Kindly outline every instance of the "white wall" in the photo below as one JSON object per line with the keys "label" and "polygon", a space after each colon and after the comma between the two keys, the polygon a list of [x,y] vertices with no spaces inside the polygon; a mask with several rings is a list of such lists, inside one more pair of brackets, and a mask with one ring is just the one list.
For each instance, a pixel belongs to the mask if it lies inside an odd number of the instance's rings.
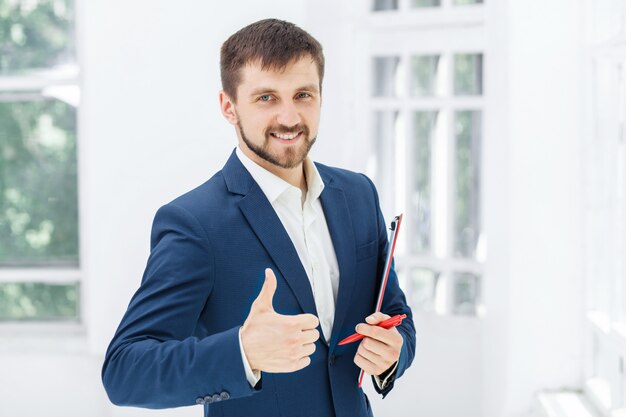
{"label": "white wall", "polygon": [[499,35],[491,38],[491,54],[486,75],[492,122],[487,131],[486,186],[487,202],[485,214],[489,248],[485,291],[487,296],[487,313],[483,335],[483,417],[526,416],[532,412],[534,394],[540,389],[580,388],[582,383],[583,356],[582,221],[582,74],[582,17],[581,2],[566,0],[542,1],[538,0],[508,1],[489,2],[491,32]]}

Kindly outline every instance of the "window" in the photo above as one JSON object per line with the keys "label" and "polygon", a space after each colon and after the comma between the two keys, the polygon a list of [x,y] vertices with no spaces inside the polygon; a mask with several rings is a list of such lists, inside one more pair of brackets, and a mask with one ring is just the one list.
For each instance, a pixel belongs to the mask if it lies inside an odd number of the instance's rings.
{"label": "window", "polygon": [[[455,315],[475,315],[480,314],[482,266],[485,260],[485,246],[481,220],[481,164],[484,109],[483,93],[484,23],[480,1],[410,0],[388,7],[384,17],[379,13],[383,2],[374,2],[369,16],[372,33],[367,39],[370,74],[366,100],[370,121],[370,151],[367,172],[377,185],[386,219],[402,212],[406,213],[396,260],[398,276],[411,306],[416,311]],[[471,11],[462,6],[474,4]]]}
{"label": "window", "polygon": [[79,246],[77,178],[77,109],[79,93],[74,37],[74,3],[70,0],[44,0],[0,2],[0,321],[43,320],[79,320]]}
{"label": "window", "polygon": [[588,71],[589,90],[587,116],[588,129],[585,138],[585,224],[585,277],[588,294],[586,306],[588,323],[585,378],[585,393],[605,416],[623,414],[626,410],[626,376],[624,362],[626,358],[626,224],[626,174],[624,165],[626,160],[626,130],[626,3],[604,0],[593,2],[588,22],[590,37]]}

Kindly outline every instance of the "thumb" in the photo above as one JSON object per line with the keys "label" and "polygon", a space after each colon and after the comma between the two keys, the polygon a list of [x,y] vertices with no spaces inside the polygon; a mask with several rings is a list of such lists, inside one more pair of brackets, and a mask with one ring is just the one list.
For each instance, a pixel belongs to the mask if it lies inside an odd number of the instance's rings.
{"label": "thumb", "polygon": [[379,312],[377,312],[367,317],[366,318],[366,322],[371,325],[374,325],[379,323],[385,320],[390,318],[390,316],[386,314]]}
{"label": "thumb", "polygon": [[260,292],[255,301],[256,307],[265,310],[273,311],[273,307],[272,303],[273,299],[277,286],[277,282],[274,272],[269,268],[265,268],[265,280]]}

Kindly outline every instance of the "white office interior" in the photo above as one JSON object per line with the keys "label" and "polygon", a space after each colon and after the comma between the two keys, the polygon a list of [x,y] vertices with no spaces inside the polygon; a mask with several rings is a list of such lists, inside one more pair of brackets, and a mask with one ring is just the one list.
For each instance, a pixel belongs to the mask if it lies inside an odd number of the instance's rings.
{"label": "white office interior", "polygon": [[[626,196],[626,0],[395,0],[284,0],[212,2],[195,0],[74,0],[76,54],[71,81],[56,79],[60,98],[76,108],[79,262],[73,267],[0,265],[0,284],[32,281],[77,282],[80,304],[74,320],[0,319],[0,417],[99,417],[200,416],[201,405],[161,411],[111,405],[99,378],[104,352],[142,276],[149,251],[150,228],[157,208],[207,180],[221,168],[236,145],[235,132],[219,112],[219,47],[228,36],[249,23],[270,17],[291,21],[308,31],[323,44],[326,60],[320,132],[310,156],[316,161],[365,173],[376,181],[387,221],[402,211],[408,224],[396,257],[399,278],[413,310],[417,336],[415,360],[384,401],[367,382],[363,385],[376,416],[473,417],[613,417],[626,415]],[[463,155],[470,159],[470,217],[462,217],[454,208],[462,193],[456,180]],[[0,98],[42,85],[42,78],[0,73]],[[431,114],[428,152],[418,150],[417,114]],[[471,251],[454,245],[460,221],[466,221]],[[469,115],[470,156],[463,153],[461,116]],[[470,67],[470,87],[457,80],[463,61]],[[11,19],[1,10],[26,0],[0,1],[0,20]],[[427,196],[415,188],[424,174],[428,179]],[[419,63],[430,63],[430,70],[411,77]],[[425,233],[420,221],[429,222]]]}

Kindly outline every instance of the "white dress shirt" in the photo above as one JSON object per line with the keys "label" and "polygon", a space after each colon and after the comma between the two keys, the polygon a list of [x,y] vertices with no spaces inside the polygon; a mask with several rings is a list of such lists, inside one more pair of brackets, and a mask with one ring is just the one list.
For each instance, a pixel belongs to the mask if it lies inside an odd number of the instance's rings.
{"label": "white dress shirt", "polygon": [[[339,282],[339,268],[329,230],[319,197],[324,187],[322,179],[314,163],[307,157],[303,162],[305,178],[307,183],[307,194],[303,196],[302,191],[257,164],[248,157],[237,146],[236,153],[239,159],[266,196],[275,211],[293,244],[311,285],[323,337],[326,344],[330,342]],[[254,387],[260,378],[260,372],[252,372],[241,343],[241,336],[239,336],[241,354],[249,383]],[[381,382],[376,378],[379,388]]]}

